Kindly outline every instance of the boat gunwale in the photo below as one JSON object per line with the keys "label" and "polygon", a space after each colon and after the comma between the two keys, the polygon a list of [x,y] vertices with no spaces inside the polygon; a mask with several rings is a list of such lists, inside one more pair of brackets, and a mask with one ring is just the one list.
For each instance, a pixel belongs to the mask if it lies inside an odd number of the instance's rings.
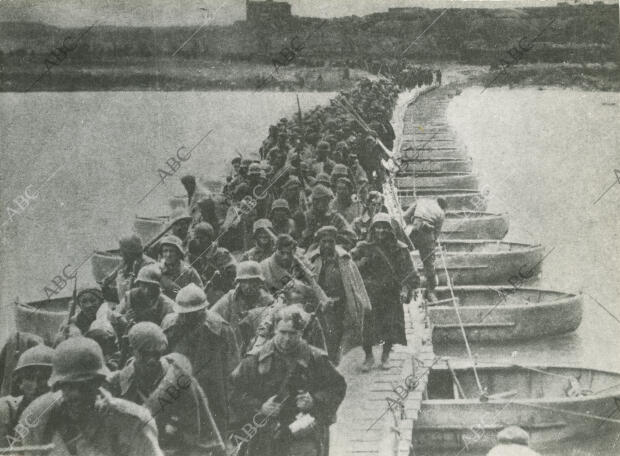
{"label": "boat gunwale", "polygon": [[[583,305],[583,292],[571,293],[567,293],[559,291],[532,287],[520,287],[514,292],[517,293],[524,291],[539,292],[554,294],[558,294],[557,298],[547,301],[531,302],[528,304],[508,304],[498,307],[503,310],[509,309],[513,310],[539,308],[543,308],[565,304],[570,301],[575,301],[575,304]],[[452,288],[456,297],[458,291],[463,291],[494,290],[515,290],[512,286],[488,286],[488,287],[477,285],[464,285],[462,286],[456,286]],[[463,305],[459,303],[459,310],[487,309],[496,304],[482,305]],[[454,305],[448,305],[434,306],[427,307],[429,312],[436,310],[447,310],[454,309]],[[442,286],[436,288],[436,292],[449,291],[449,287]]]}

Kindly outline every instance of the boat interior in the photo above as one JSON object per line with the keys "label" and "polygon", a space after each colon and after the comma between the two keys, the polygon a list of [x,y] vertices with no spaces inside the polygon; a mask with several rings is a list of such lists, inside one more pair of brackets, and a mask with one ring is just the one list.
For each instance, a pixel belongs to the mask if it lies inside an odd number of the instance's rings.
{"label": "boat interior", "polygon": [[[595,370],[567,367],[535,367],[510,365],[502,366],[490,366],[478,365],[477,370],[480,382],[489,400],[544,399],[565,399],[597,395],[620,395],[620,374]],[[455,367],[451,369],[442,367],[431,369],[427,389],[427,400],[464,400],[480,399],[480,395],[472,368]]]}
{"label": "boat interior", "polygon": [[467,219],[472,218],[495,217],[499,217],[503,215],[501,214],[491,213],[487,212],[471,211],[446,211],[446,219]]}
{"label": "boat interior", "polygon": [[[575,297],[574,294],[565,293],[547,290],[542,290],[530,288],[523,288],[517,289],[513,287],[499,287],[463,288],[455,287],[454,294],[459,306],[493,306],[502,305],[506,306],[536,304],[553,301],[563,298]],[[438,301],[429,305],[452,306],[452,296],[449,288],[437,288],[435,291]]]}

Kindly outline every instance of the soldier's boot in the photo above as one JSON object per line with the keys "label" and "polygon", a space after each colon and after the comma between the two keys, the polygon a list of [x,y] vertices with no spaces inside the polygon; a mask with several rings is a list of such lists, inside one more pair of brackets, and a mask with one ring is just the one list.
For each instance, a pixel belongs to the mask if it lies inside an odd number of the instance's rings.
{"label": "soldier's boot", "polygon": [[390,365],[389,358],[391,349],[391,345],[384,344],[381,360],[380,368],[383,370],[389,370],[391,366]]}
{"label": "soldier's boot", "polygon": [[375,362],[374,357],[371,350],[371,353],[367,353],[364,361],[361,367],[361,371],[364,372],[369,372],[372,368],[373,367]]}

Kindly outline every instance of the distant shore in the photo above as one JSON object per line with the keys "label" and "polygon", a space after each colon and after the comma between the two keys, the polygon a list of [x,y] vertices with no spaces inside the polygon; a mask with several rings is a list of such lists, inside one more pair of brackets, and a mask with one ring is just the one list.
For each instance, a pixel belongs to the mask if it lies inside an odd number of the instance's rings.
{"label": "distant shore", "polygon": [[[374,76],[363,70],[337,66],[312,67],[291,65],[275,70],[273,66],[250,63],[195,60],[175,61],[160,61],[128,59],[119,61],[90,63],[84,64],[69,60],[47,71],[43,64],[35,61],[22,62],[3,62],[0,83],[0,92],[52,91],[211,91],[234,90],[255,91],[259,90],[276,91],[336,91],[350,88],[361,78]],[[544,63],[507,67],[504,73],[486,66],[477,66],[442,63],[426,65],[433,68],[449,68],[467,76],[467,83],[492,87],[527,87],[556,86],[596,91],[620,91],[620,71],[617,64],[552,64]]]}

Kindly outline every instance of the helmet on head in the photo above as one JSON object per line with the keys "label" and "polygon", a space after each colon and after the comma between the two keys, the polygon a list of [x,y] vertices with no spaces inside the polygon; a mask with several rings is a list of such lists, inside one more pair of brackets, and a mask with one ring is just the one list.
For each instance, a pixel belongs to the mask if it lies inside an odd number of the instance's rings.
{"label": "helmet on head", "polygon": [[184,251],[182,241],[177,236],[171,235],[166,235],[159,243],[159,247],[160,251],[162,250],[164,245],[172,246],[178,251],[181,257],[185,256],[184,255]]}
{"label": "helmet on head", "polygon": [[135,283],[141,282],[143,283],[155,285],[160,285],[162,275],[160,267],[156,264],[150,264],[141,268],[138,273]]}
{"label": "helmet on head", "polygon": [[239,263],[237,267],[237,271],[236,280],[247,280],[258,279],[264,282],[264,277],[262,273],[261,268],[258,262],[252,261],[244,261]]}
{"label": "helmet on head", "polygon": [[84,382],[88,382],[98,378],[105,378],[110,372],[105,365],[102,350],[95,340],[79,336],[80,337],[73,337],[60,343],[56,348],[52,361],[52,373],[48,383],[52,388],[61,383]]}
{"label": "helmet on head", "polygon": [[290,216],[290,208],[288,202],[284,199],[276,199],[272,204],[271,208],[270,215],[274,213],[272,212],[277,209],[285,209]]}
{"label": "helmet on head", "polygon": [[168,344],[167,339],[162,328],[154,323],[145,321],[137,323],[129,330],[128,337],[131,348],[138,350],[158,351],[161,352],[165,350]]}
{"label": "helmet on head", "polygon": [[175,312],[180,313],[189,313],[198,311],[204,309],[209,305],[205,293],[200,287],[193,283],[191,283],[180,289],[176,297],[174,307]]}
{"label": "helmet on head", "polygon": [[268,232],[273,228],[272,222],[268,219],[259,219],[254,222],[253,227],[253,234],[256,235],[258,230],[262,229]]}
{"label": "helmet on head", "polygon": [[55,352],[55,350],[45,345],[41,344],[30,348],[22,353],[12,374],[15,375],[24,368],[33,367],[49,367],[51,370],[52,364],[52,360]]}
{"label": "helmet on head", "polygon": [[133,234],[133,235],[123,237],[119,241],[119,246],[122,253],[136,254],[141,254],[143,250],[141,239],[137,235]]}
{"label": "helmet on head", "polygon": [[313,200],[317,200],[323,198],[328,198],[333,199],[334,196],[332,190],[320,184],[317,184],[313,189],[312,194],[312,198]]}

